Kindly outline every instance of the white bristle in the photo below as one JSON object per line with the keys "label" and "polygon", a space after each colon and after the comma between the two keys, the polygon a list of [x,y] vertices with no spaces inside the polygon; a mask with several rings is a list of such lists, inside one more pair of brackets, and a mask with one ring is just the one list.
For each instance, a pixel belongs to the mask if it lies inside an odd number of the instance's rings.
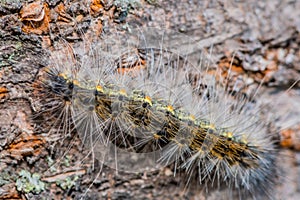
{"label": "white bristle", "polygon": [[[43,82],[42,87],[46,87],[47,91],[56,97],[55,101],[59,101],[59,107],[63,107],[58,118],[62,122],[56,122],[63,132],[68,132],[72,129],[68,120],[71,120],[85,147],[89,148],[96,158],[108,166],[128,172],[139,172],[173,164],[175,176],[179,170],[185,172],[186,186],[196,181],[209,192],[214,186],[217,190],[226,187],[229,192],[227,198],[233,198],[232,193],[237,193],[237,198],[243,199],[248,196],[255,199],[262,197],[272,198],[272,190],[277,171],[276,167],[277,151],[272,138],[274,134],[268,132],[267,122],[264,122],[260,111],[262,105],[253,103],[226,90],[226,86],[219,81],[222,77],[219,72],[213,75],[208,73],[209,62],[205,59],[198,65],[190,61],[189,57],[182,54],[179,43],[185,40],[192,46],[193,42],[169,31],[151,28],[132,30],[133,34],[121,34],[108,36],[98,44],[94,44],[84,48],[79,61],[75,60],[72,53],[65,51],[63,55],[56,54],[48,69],[48,76]],[[239,88],[238,82],[233,89]]]}

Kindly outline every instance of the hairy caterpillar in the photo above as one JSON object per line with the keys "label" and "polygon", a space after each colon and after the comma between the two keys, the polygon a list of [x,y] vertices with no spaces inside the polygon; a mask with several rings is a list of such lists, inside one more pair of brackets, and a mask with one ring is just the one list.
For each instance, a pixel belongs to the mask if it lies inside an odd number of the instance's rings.
{"label": "hairy caterpillar", "polygon": [[246,99],[236,95],[232,95],[218,82],[216,77],[207,73],[207,67],[205,62],[198,65],[190,63],[188,58],[175,51],[179,48],[173,40],[167,41],[168,35],[165,30],[149,29],[147,30],[134,30],[135,34],[115,36],[103,44],[100,49],[86,48],[79,62],[73,57],[73,53],[67,52],[55,56],[40,82],[41,91],[48,96],[43,96],[43,111],[46,116],[54,117],[53,131],[62,130],[65,134],[76,130],[82,140],[83,144],[89,148],[94,156],[105,164],[120,170],[130,172],[143,171],[147,168],[155,168],[171,164],[175,165],[175,174],[177,170],[185,171],[189,183],[195,180],[202,186],[208,189],[214,187],[218,188],[227,187],[229,191],[229,197],[237,197],[230,193],[235,192],[240,199],[249,196],[255,199],[262,197],[272,198],[271,194],[273,182],[277,175],[276,168],[277,151],[275,145],[274,134],[268,133],[268,128],[261,118],[259,106],[253,104]]}

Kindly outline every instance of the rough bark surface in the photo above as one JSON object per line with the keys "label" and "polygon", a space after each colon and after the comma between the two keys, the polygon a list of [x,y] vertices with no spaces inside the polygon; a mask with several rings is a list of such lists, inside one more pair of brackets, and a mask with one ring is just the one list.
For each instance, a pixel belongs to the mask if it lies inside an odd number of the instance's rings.
{"label": "rough bark surface", "polygon": [[[300,155],[296,150],[300,150],[299,133],[300,103],[299,82],[287,93],[283,93],[300,78],[300,1],[294,0],[239,1],[235,0],[186,0],[166,1],[158,0],[122,1],[126,2],[139,2],[139,5],[129,4],[120,5],[111,0],[88,0],[80,1],[44,0],[46,1],[0,0],[0,199],[166,199],[223,199],[224,191],[213,190],[208,194],[202,189],[183,191],[183,175],[173,176],[172,168],[167,167],[155,172],[131,174],[119,172],[104,166],[100,173],[101,165],[88,156],[88,151],[82,148],[80,139],[75,133],[60,143],[57,137],[47,135],[31,117],[35,111],[32,86],[40,69],[46,65],[43,50],[49,50],[62,39],[72,44],[80,42],[83,35],[87,38],[98,37],[104,32],[141,27],[163,27],[183,33],[195,40],[195,47],[192,52],[183,51],[187,54],[196,54],[201,50],[208,51],[213,46],[212,60],[216,66],[227,66],[234,54],[236,66],[241,67],[245,76],[250,77],[258,86],[262,81],[262,76],[268,75],[262,86],[267,92],[260,98],[271,99],[280,99],[271,108],[283,114],[290,114],[273,122],[276,127],[290,127],[289,132],[282,133],[282,144],[279,162],[284,180],[276,186],[276,196],[286,199],[300,199]],[[31,187],[24,183],[27,171],[31,178],[40,181]],[[35,172],[40,178],[33,176]]]}

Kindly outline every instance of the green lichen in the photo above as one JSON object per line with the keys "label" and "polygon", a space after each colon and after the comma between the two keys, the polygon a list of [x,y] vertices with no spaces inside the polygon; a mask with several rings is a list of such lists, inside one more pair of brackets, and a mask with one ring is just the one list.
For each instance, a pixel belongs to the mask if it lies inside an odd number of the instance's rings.
{"label": "green lichen", "polygon": [[60,180],[55,183],[64,190],[68,190],[72,188],[72,187],[76,185],[76,181],[80,178],[77,175],[75,176],[71,177],[73,176],[68,177],[64,180]]}
{"label": "green lichen", "polygon": [[116,6],[115,15],[115,22],[120,23],[121,23],[125,22],[129,12],[132,10],[136,9],[136,8],[140,7],[140,0],[115,0],[114,3],[115,8]]}
{"label": "green lichen", "polygon": [[66,167],[69,167],[70,165],[71,156],[67,155],[64,160],[63,163]]}
{"label": "green lichen", "polygon": [[131,9],[135,9],[139,7],[141,4],[140,5],[140,0],[115,0],[114,3],[114,4],[116,7],[118,9],[122,11],[127,11],[127,12]]}
{"label": "green lichen", "polygon": [[[56,167],[58,166],[56,162],[55,164],[55,161],[49,156],[47,156],[46,160],[50,171],[52,172],[56,172],[59,170]],[[70,165],[71,160],[71,156],[67,155],[62,161],[61,164],[66,167],[69,167]]]}
{"label": "green lichen", "polygon": [[57,170],[55,166],[55,162],[50,156],[46,156],[48,157],[46,158],[48,166],[49,166],[50,172],[56,172]]}
{"label": "green lichen", "polygon": [[27,193],[34,193],[38,194],[43,191],[45,190],[45,184],[44,182],[40,180],[40,175],[36,173],[31,174],[31,173],[25,170],[21,170],[19,173],[19,177],[16,181],[16,186],[18,191],[21,191]]}

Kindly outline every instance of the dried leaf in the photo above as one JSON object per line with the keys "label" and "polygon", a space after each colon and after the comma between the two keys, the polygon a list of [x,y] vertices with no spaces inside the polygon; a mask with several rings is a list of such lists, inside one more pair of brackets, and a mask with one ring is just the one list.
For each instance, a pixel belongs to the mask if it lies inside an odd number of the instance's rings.
{"label": "dried leaf", "polygon": [[26,33],[31,33],[40,34],[47,33],[49,30],[50,15],[50,11],[47,3],[42,3],[41,1],[37,1],[27,5],[22,8],[20,12],[20,16],[21,20],[23,23],[22,31]]}

